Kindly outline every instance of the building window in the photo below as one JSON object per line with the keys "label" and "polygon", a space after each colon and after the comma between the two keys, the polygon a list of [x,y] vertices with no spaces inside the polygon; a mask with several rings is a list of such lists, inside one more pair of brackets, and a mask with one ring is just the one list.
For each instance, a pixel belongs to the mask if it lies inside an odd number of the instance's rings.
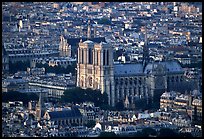
{"label": "building window", "polygon": [[107,50],[107,65],[109,65],[109,50]]}
{"label": "building window", "polygon": [[174,82],[174,76],[172,76],[172,82]]}
{"label": "building window", "polygon": [[120,84],[123,85],[123,79],[121,77]]}
{"label": "building window", "polygon": [[83,88],[84,84],[84,81],[82,79],[81,81],[81,85]]}
{"label": "building window", "polygon": [[105,50],[103,50],[103,65],[105,65],[105,60],[106,62],[105,57]]}
{"label": "building window", "polygon": [[82,48],[81,51],[81,63],[84,64],[84,52]]}
{"label": "building window", "polygon": [[115,80],[115,85],[118,85],[118,79]]}
{"label": "building window", "polygon": [[89,64],[93,64],[93,57],[92,50],[93,49],[89,48],[88,52],[89,56],[88,54],[89,62]]}
{"label": "building window", "polygon": [[96,64],[97,66],[99,62],[98,61],[99,56],[98,55],[98,49],[96,52]]}
{"label": "building window", "polygon": [[97,62],[99,66],[100,62],[99,60],[101,59],[100,55],[100,51],[97,51]]}
{"label": "building window", "polygon": [[134,84],[137,85],[137,78],[134,79]]}
{"label": "building window", "polygon": [[125,85],[128,85],[128,78],[126,78],[125,81]]}

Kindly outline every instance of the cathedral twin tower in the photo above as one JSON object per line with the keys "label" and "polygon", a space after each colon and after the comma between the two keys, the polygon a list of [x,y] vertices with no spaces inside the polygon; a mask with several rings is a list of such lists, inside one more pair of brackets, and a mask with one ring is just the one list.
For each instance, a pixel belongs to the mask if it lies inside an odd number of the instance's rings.
{"label": "cathedral twin tower", "polygon": [[104,42],[98,43],[96,43],[90,40],[89,40],[82,42],[81,40],[79,43],[78,52],[77,73],[77,86],[86,89],[84,88],[100,89],[102,94],[104,92],[108,94],[108,101],[109,105],[114,106],[115,106],[114,92],[114,84],[113,55],[113,49],[109,44]]}

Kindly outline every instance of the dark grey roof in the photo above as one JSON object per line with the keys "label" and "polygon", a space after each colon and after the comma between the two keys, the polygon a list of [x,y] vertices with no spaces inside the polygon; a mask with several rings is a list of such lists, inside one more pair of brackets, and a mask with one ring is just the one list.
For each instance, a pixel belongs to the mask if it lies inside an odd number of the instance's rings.
{"label": "dark grey roof", "polygon": [[[166,61],[164,62],[154,62],[155,65],[159,63],[164,66],[167,71],[165,72],[183,72],[183,70],[180,64],[176,61]],[[153,68],[153,63],[148,63],[146,67],[145,68],[144,74],[145,73],[151,73],[154,67]]]}
{"label": "dark grey roof", "polygon": [[95,42],[95,43],[106,42],[105,37],[89,38],[91,39],[86,38],[70,38],[69,38],[65,36],[65,39],[67,39],[67,43],[72,46],[77,46],[78,48],[78,44],[80,41],[82,39],[82,43],[83,42],[87,40],[89,40]]}
{"label": "dark grey roof", "polygon": [[73,108],[69,110],[56,111],[48,112],[51,119],[66,118],[77,117],[81,117],[82,115],[79,110],[78,108]]}
{"label": "dark grey roof", "polygon": [[114,73],[116,76],[119,75],[134,74],[139,74],[143,73],[143,67],[141,63],[137,63],[139,64],[115,64],[114,67]]}
{"label": "dark grey roof", "polygon": [[[156,68],[154,67],[153,67],[153,63],[148,63],[146,67],[145,68],[144,73],[143,71],[143,67],[142,63],[135,63],[137,64],[133,63],[135,64],[114,64],[114,73],[116,76],[121,75],[125,75],[129,74],[133,75],[138,74],[143,74],[152,73],[153,68]],[[167,71],[165,72],[183,72],[183,70],[180,64],[176,61],[167,61],[163,62],[156,62],[154,63],[155,65],[160,63],[160,64],[164,66],[164,67]]]}

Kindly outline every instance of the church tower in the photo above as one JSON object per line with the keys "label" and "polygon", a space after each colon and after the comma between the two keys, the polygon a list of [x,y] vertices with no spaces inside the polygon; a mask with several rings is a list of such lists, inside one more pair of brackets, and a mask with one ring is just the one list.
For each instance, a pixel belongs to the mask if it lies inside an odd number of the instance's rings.
{"label": "church tower", "polygon": [[66,39],[65,39],[63,35],[60,36],[59,52],[59,56],[62,57],[71,57],[71,45],[68,44]]}
{"label": "church tower", "polygon": [[109,105],[113,106],[115,105],[114,90],[113,61],[113,48],[108,44],[104,42],[98,43],[89,40],[82,42],[82,39],[79,44],[78,51],[77,72],[77,86],[86,89],[84,88],[100,89],[102,94],[104,92],[108,94],[108,101]]}
{"label": "church tower", "polygon": [[41,92],[39,95],[39,100],[36,106],[36,117],[39,122],[41,119],[41,113],[42,113],[41,111],[42,105],[41,106],[42,102]]}

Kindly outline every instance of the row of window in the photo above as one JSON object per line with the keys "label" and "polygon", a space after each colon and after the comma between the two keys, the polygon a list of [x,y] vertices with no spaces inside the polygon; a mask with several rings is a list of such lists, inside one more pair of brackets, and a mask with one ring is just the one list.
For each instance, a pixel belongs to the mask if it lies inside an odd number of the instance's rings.
{"label": "row of window", "polygon": [[23,50],[25,51],[11,51],[8,53],[14,54],[18,54],[27,53],[31,53],[31,51],[27,50]]}
{"label": "row of window", "polygon": [[73,62],[69,61],[49,61],[49,64],[71,64]]}
{"label": "row of window", "polygon": [[[99,51],[95,51],[95,59],[92,58],[94,58],[93,56],[94,52],[93,54],[93,49],[89,48],[88,51],[88,62],[87,64],[91,64],[95,63],[93,61],[97,62],[94,64],[99,65],[100,62],[99,59],[100,56]],[[109,50],[103,50],[103,65],[109,65]],[[84,62],[85,56],[85,54],[84,49],[80,49],[79,52],[79,57],[78,55],[79,61],[79,63],[84,64],[86,64],[85,61]]]}
{"label": "row of window", "polygon": [[[145,82],[145,77],[143,80],[140,76],[140,78],[128,78],[122,79],[124,78],[116,79],[115,82],[116,85],[121,84],[119,85],[126,84],[126,86],[129,82],[130,85],[139,83],[140,84],[143,82]],[[181,75],[180,79],[179,76],[174,77],[173,75],[173,77],[169,78],[171,77],[167,77],[167,82],[171,82],[169,81],[174,82],[180,82],[178,81],[182,82],[183,81],[183,77]]]}
{"label": "row of window", "polygon": [[43,55],[21,55],[9,56],[11,58],[26,58],[26,57],[30,58],[34,57],[33,58],[43,57],[44,56],[45,57],[49,55],[50,54],[47,54]]}
{"label": "row of window", "polygon": [[[133,93],[131,88],[129,89],[130,88],[126,89],[128,88],[124,89],[124,94],[122,94],[122,90],[121,92],[122,88],[118,89],[116,89],[115,92],[115,98],[119,99],[123,97],[121,96],[125,97],[128,93],[129,95],[128,96],[133,97],[137,96],[140,97],[144,97],[145,95],[145,97],[149,94],[145,94],[147,93],[147,89],[145,88],[143,88],[143,92],[141,88],[138,89],[138,91],[135,87],[133,90]],[[119,93],[120,94],[117,93],[118,91]]]}
{"label": "row of window", "polygon": [[83,122],[83,119],[81,118],[79,119],[75,119],[63,120],[59,121],[61,120],[57,121],[54,121],[54,124],[56,125],[60,124],[58,125],[69,125],[71,123],[78,123],[79,124]]}

